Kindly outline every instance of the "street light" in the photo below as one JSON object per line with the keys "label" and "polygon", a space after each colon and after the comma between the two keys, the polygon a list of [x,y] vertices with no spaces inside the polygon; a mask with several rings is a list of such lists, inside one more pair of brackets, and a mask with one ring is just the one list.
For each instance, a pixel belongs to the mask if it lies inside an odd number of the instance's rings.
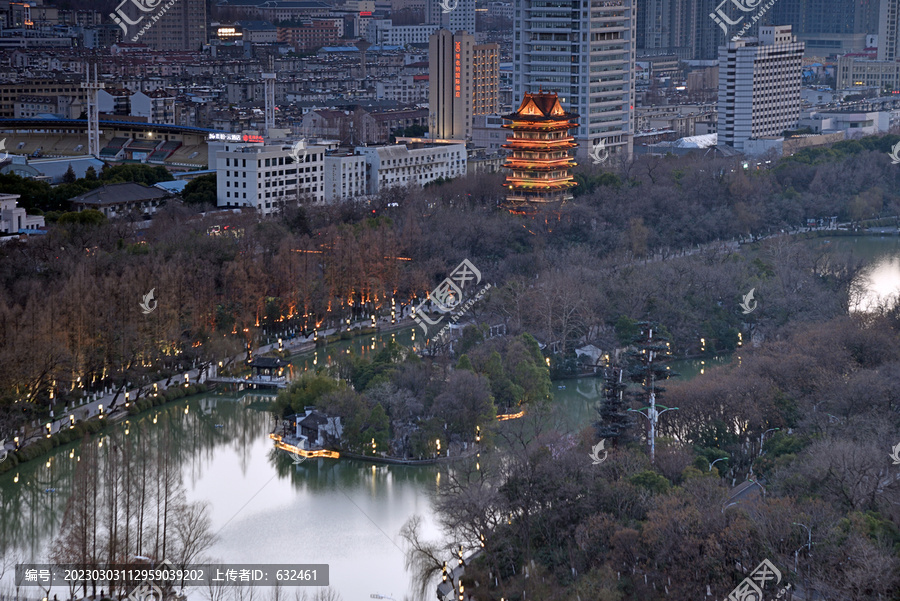
{"label": "street light", "polygon": [[709,463],[709,472],[711,472],[712,468],[716,462],[724,460],[729,458],[727,457],[728,456],[717,459],[711,463]]}
{"label": "street light", "polygon": [[806,546],[809,552],[811,553],[811,545],[813,544],[811,540],[811,529],[805,525],[800,523],[792,522],[793,525],[797,525],[802,527],[806,529],[808,533],[808,541],[806,545],[802,545],[795,551],[795,567],[794,571],[797,572],[798,562],[798,554],[799,550]]}
{"label": "street light", "polygon": [[46,427],[47,431],[47,438],[50,438],[51,436],[52,428],[52,424],[48,422],[45,427]]}
{"label": "street light", "polygon": [[777,431],[781,429],[779,428],[770,428],[761,434],[760,439],[760,448],[759,455],[757,456],[762,456],[763,452],[763,442],[765,434],[772,431]]}

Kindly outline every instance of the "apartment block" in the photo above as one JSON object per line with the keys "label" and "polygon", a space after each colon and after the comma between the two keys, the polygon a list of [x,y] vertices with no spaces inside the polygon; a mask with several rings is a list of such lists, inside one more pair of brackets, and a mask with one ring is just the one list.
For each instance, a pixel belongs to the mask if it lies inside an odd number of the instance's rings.
{"label": "apartment block", "polygon": [[632,152],[634,89],[636,0],[618,0],[614,2],[589,2],[585,0],[521,0],[515,6],[513,49],[513,97],[517,102],[527,94],[555,91],[565,111],[578,114],[578,128],[573,132],[579,145],[578,156],[586,156],[592,146],[602,140],[613,158],[618,155],[630,156]]}
{"label": "apartment block", "polygon": [[761,26],[759,38],[739,38],[720,48],[719,66],[718,121],[718,145],[730,147],[743,152],[747,140],[769,137],[780,137],[784,131],[796,128],[800,114],[800,93],[804,44],[796,41],[790,26]]}
{"label": "apartment block", "polygon": [[354,198],[366,195],[367,173],[366,157],[348,152],[326,153],[324,160],[324,202],[335,202]]}
{"label": "apartment block", "polygon": [[221,207],[251,207],[256,209],[261,216],[268,216],[280,213],[287,206],[325,202],[324,163],[325,147],[310,146],[301,163],[294,162],[291,145],[270,145],[234,143],[226,143],[223,150],[216,152],[217,188],[218,192],[217,205]]}
{"label": "apartment block", "polygon": [[53,96],[62,95],[74,97],[83,105],[85,101],[84,91],[80,88],[80,81],[69,81],[46,79],[38,79],[17,83],[6,83],[0,84],[0,118],[14,118],[16,101],[22,96]]}
{"label": "apartment block", "polygon": [[421,147],[410,148],[405,144],[382,146],[356,147],[356,153],[364,157],[367,163],[367,194],[376,194],[384,189],[411,184],[425,185],[439,178],[453,178],[466,175],[467,169],[467,154],[465,144],[452,144],[416,145]]}
{"label": "apartment block", "polygon": [[156,50],[171,51],[199,51],[207,42],[208,25],[207,20],[207,5],[206,0],[179,0],[175,3],[166,3],[167,8],[160,18],[138,40]]}

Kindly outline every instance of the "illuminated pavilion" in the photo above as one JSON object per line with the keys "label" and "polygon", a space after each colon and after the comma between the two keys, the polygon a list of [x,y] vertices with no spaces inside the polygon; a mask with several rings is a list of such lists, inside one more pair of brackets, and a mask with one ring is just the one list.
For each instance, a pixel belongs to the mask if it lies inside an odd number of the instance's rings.
{"label": "illuminated pavilion", "polygon": [[511,152],[503,166],[511,171],[506,178],[506,203],[512,211],[532,209],[542,205],[558,205],[572,199],[571,188],[577,185],[569,170],[576,165],[568,151],[578,146],[568,131],[578,126],[573,121],[580,115],[565,112],[560,104],[557,94],[542,91],[538,93],[526,93],[517,111],[502,118],[512,122],[502,126],[513,131],[503,146]]}

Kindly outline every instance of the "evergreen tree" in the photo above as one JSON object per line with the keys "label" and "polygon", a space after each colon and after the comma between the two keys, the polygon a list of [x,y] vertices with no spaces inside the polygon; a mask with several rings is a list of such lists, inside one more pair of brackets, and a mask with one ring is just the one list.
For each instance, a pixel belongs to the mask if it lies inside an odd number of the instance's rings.
{"label": "evergreen tree", "polygon": [[77,176],[71,164],[69,164],[68,168],[64,174],[62,179],[63,183],[69,184],[73,183],[77,180]]}
{"label": "evergreen tree", "polygon": [[623,367],[610,365],[604,369],[604,387],[603,398],[599,410],[599,421],[596,425],[598,437],[602,439],[609,439],[614,448],[629,441],[631,437],[628,431],[634,426],[634,419],[627,411],[625,392],[627,385],[624,377],[625,373]]}
{"label": "evergreen tree", "polygon": [[471,362],[466,354],[463,354],[459,359],[456,366],[456,370],[466,370],[474,372],[474,368]]}
{"label": "evergreen tree", "polygon": [[85,172],[84,179],[90,181],[97,181],[98,177],[96,171],[96,170],[93,166],[89,166]]}
{"label": "evergreen tree", "polygon": [[629,352],[628,378],[635,383],[641,384],[643,391],[637,394],[638,398],[647,399],[651,392],[655,392],[657,401],[666,389],[658,384],[674,375],[664,364],[670,360],[672,354],[670,348],[669,336],[667,332],[655,323],[647,322],[638,323],[639,333],[633,338],[633,347]]}

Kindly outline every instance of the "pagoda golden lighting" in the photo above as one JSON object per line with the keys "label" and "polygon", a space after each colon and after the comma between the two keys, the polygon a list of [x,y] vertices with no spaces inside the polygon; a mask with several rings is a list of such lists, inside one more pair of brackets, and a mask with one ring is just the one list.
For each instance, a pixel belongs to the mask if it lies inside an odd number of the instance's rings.
{"label": "pagoda golden lighting", "polygon": [[518,214],[537,205],[557,205],[572,199],[571,188],[577,185],[570,171],[576,164],[568,152],[578,145],[568,131],[578,126],[571,121],[579,115],[567,112],[561,107],[557,94],[540,92],[536,94],[526,93],[518,110],[502,118],[512,122],[502,126],[512,131],[503,147],[511,151],[503,167],[511,171],[507,176],[505,186],[508,190],[506,197],[508,209]]}

